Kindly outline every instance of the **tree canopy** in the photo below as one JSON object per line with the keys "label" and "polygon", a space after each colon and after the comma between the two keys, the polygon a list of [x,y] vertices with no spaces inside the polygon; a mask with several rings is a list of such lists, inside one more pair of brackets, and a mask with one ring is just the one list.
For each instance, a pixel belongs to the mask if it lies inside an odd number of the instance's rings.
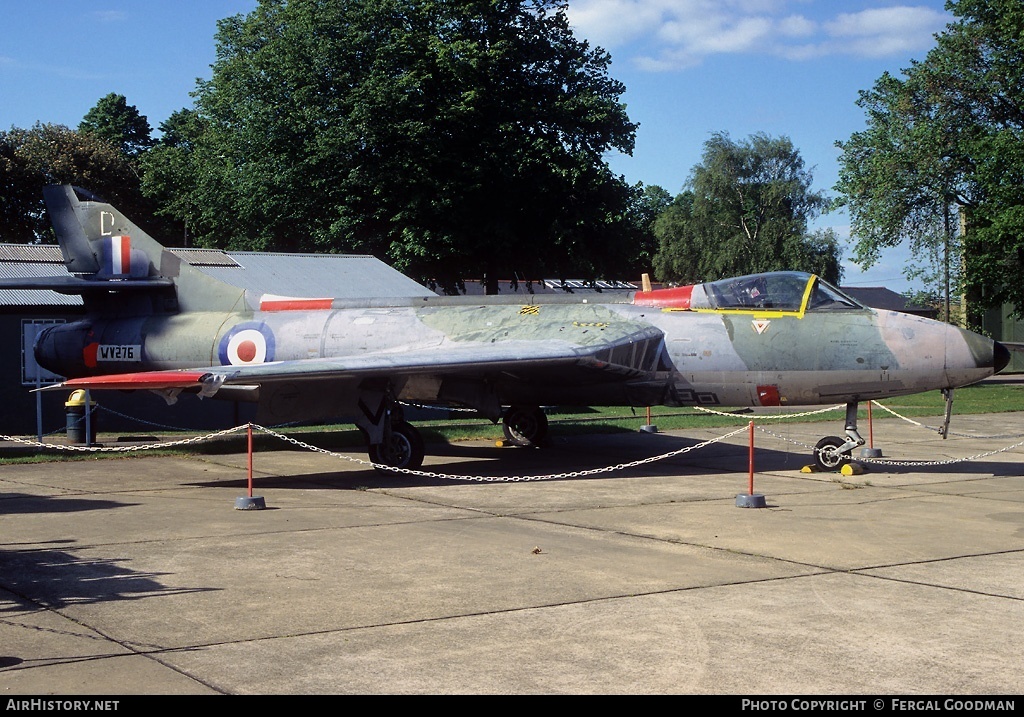
{"label": "tree canopy", "polygon": [[841,278],[840,249],[832,230],[809,233],[809,224],[826,207],[828,199],[821,194],[811,191],[812,177],[789,138],[755,134],[745,141],[735,142],[725,132],[715,133],[705,144],[701,164],[694,167],[685,189],[656,220],[654,231],[659,243],[655,261],[656,276],[663,281],[690,283],[770,270],[805,270],[834,283]]}
{"label": "tree canopy", "polygon": [[[912,63],[901,79],[885,73],[857,102],[867,113],[867,129],[837,144],[841,150],[838,204],[848,207],[855,239],[855,260],[866,268],[878,260],[880,249],[908,242],[915,253],[936,252],[939,247],[962,248],[963,285],[986,305],[1013,302],[1019,315],[1024,306],[1024,284],[1020,280],[1024,266],[1024,62],[1024,8],[1018,0],[950,0],[945,6],[958,18],[937,36],[937,46],[921,61]],[[967,233],[959,236],[960,217]]]}
{"label": "tree canopy", "polygon": [[0,235],[4,242],[29,243],[54,240],[49,231],[49,220],[45,213],[42,190],[48,184],[68,183],[84,187],[117,203],[128,213],[149,214],[149,208],[144,209],[138,179],[127,157],[114,145],[93,135],[80,133],[62,125],[37,123],[33,128],[0,131]]}
{"label": "tree canopy", "polygon": [[134,105],[128,105],[126,97],[115,93],[110,93],[99,100],[95,106],[88,111],[77,129],[81,132],[92,135],[107,141],[120,149],[126,157],[134,158],[147,149],[152,146],[151,129],[147,118],[141,114]]}
{"label": "tree canopy", "polygon": [[602,157],[610,150],[631,153],[636,129],[620,100],[625,86],[608,76],[609,54],[573,36],[560,0],[262,0],[253,12],[220,21],[212,77],[196,87],[194,112],[175,117],[175,131],[146,158],[146,192],[174,203],[198,243],[235,248],[373,253],[419,279],[433,279],[450,290],[464,277],[496,281],[499,276],[609,278],[629,266],[630,247],[621,239],[630,229],[639,191],[611,171]]}

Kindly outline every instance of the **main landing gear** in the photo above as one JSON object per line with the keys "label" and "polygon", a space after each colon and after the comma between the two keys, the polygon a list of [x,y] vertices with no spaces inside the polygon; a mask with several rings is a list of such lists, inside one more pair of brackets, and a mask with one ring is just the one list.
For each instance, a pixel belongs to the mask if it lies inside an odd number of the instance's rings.
{"label": "main landing gear", "polygon": [[368,445],[368,453],[371,461],[380,466],[391,467],[415,470],[422,465],[425,454],[425,447],[419,431],[412,425],[403,421],[387,423],[384,427],[384,434],[382,443]]}
{"label": "main landing gear", "polygon": [[860,435],[857,429],[858,402],[848,402],[846,406],[845,439],[835,436],[824,437],[817,443],[814,449],[814,458],[819,468],[829,471],[837,470],[851,461],[851,454],[853,449],[865,444],[865,440]]}
{"label": "main landing gear", "polygon": [[366,439],[369,457],[379,472],[387,472],[389,468],[415,470],[421,467],[425,456],[424,442],[418,430],[404,419],[402,407],[393,397],[389,388],[382,390],[366,390],[358,401],[359,414],[355,423]]}
{"label": "main landing gear", "polygon": [[535,447],[541,445],[546,441],[548,434],[548,422],[545,412],[538,406],[513,405],[508,408],[503,417],[502,422],[503,432],[507,440],[515,445],[525,447]]}

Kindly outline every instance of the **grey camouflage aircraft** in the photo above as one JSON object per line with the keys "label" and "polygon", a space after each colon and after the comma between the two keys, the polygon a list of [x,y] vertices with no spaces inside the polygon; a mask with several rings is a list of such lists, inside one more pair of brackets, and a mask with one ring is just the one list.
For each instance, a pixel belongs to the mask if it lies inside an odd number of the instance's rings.
{"label": "grey camouflage aircraft", "polygon": [[857,402],[941,389],[951,401],[952,390],[999,372],[1010,360],[1005,345],[948,324],[896,312],[869,309],[812,274],[777,272],[621,295],[549,295],[347,300],[257,295],[205,275],[164,248],[109,204],[70,186],[50,186],[43,193],[69,274],[63,277],[3,281],[5,288],[44,288],[83,296],[86,317],[41,331],[34,349],[38,364],[67,379],[58,389],[150,389],[173,401],[180,394],[258,402],[257,420],[264,423],[341,420],[353,423],[365,434],[372,462],[382,467],[417,468],[425,456],[420,433],[403,418],[402,403],[468,407],[502,424],[509,441],[524,446],[542,444],[548,431],[543,406],[680,406],[729,407],[846,404],[845,437],[823,437],[814,453],[823,468],[839,468],[864,441],[857,429]]}

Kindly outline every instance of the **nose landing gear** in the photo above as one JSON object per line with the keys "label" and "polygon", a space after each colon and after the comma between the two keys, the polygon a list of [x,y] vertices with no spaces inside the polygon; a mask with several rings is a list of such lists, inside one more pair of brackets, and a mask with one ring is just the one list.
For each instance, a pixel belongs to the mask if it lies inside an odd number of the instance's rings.
{"label": "nose landing gear", "polygon": [[857,429],[857,422],[858,402],[848,402],[846,406],[845,439],[835,436],[825,437],[818,442],[814,449],[814,458],[817,466],[823,470],[830,471],[838,470],[851,461],[852,450],[866,443],[865,439],[861,437]]}

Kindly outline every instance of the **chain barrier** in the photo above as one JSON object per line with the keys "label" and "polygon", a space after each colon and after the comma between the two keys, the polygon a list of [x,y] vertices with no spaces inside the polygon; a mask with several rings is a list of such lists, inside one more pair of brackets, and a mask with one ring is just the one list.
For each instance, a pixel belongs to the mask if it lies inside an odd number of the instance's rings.
{"label": "chain barrier", "polygon": [[[973,455],[968,457],[935,461],[910,461],[880,458],[858,457],[856,462],[885,466],[916,467],[946,465],[969,462],[1012,450],[1024,445],[1024,440],[1002,448]],[[758,415],[757,418],[768,418],[775,419],[805,417],[843,408],[843,404],[827,408],[800,413]],[[820,453],[822,449],[774,432],[760,426],[756,426],[762,433],[809,450],[814,454]],[[931,431],[940,432],[939,428],[927,425],[901,415],[892,409],[875,401],[870,401],[873,405],[906,422]],[[947,434],[965,438],[997,440],[1023,437],[1024,434],[1007,434],[987,436],[950,432]],[[745,416],[698,407],[694,408],[719,415],[747,420],[749,415]]]}
{"label": "chain barrier", "polygon": [[525,476],[484,476],[480,475],[462,476],[390,466],[358,458],[319,447],[257,424],[245,424],[200,436],[160,443],[110,447],[50,444],[0,434],[0,440],[13,442],[31,447],[83,453],[88,452],[124,453],[138,451],[178,447],[215,439],[251,428],[301,448],[369,467],[399,474],[439,479],[478,482],[522,482],[584,477],[628,469],[678,456],[730,438],[748,430],[742,428],[708,440],[663,454],[605,467],[554,474]]}
{"label": "chain barrier", "polygon": [[218,438],[247,429],[247,425],[242,425],[207,434],[173,441],[125,446],[95,446],[51,444],[0,434],[0,441],[8,441],[28,446],[50,450],[64,451],[85,453],[90,452],[123,453],[147,450],[157,450],[188,445]]}
{"label": "chain barrier", "polygon": [[379,464],[321,448],[252,423],[253,428],[284,441],[308,450],[394,473],[439,479],[478,482],[523,482],[583,477],[622,470],[663,460],[697,450],[744,432],[747,428],[742,428],[708,440],[663,454],[607,467],[545,475],[525,476],[459,476],[435,472],[401,468]]}
{"label": "chain barrier", "polygon": [[774,419],[783,419],[804,417],[821,414],[843,408],[843,405],[836,405],[826,408],[798,413],[774,414],[751,414],[749,413],[741,415],[736,413],[724,412],[699,406],[694,406],[695,409],[705,412],[726,417],[748,420],[751,415],[755,415],[759,418]]}
{"label": "chain barrier", "polygon": [[[860,457],[855,460],[859,463],[874,464],[887,466],[914,467],[933,466],[969,462],[1015,449],[1024,445],[1024,440],[1002,448],[965,457],[938,461],[916,461]],[[810,449],[812,453],[820,452],[816,447],[757,426],[758,430],[779,440]],[[976,436],[967,436],[971,438],[981,438]]]}
{"label": "chain barrier", "polygon": [[[207,434],[173,441],[114,447],[50,444],[0,434],[0,439],[36,448],[83,453],[87,452],[122,453],[181,447],[219,438],[245,430],[249,427],[306,450],[327,455],[370,467],[394,473],[438,479],[480,482],[520,482],[583,477],[632,468],[678,456],[730,438],[747,430],[745,427],[703,442],[659,455],[606,467],[555,474],[528,476],[459,476],[429,471],[414,470],[380,464],[321,448],[257,424],[245,424]],[[968,457],[935,461],[910,461],[861,457],[857,462],[887,466],[915,467],[945,465],[969,462],[1012,450],[1024,445],[1023,440],[1006,447],[976,454]],[[842,404],[800,413],[756,415],[757,419],[791,419],[821,414],[843,408]],[[821,449],[757,425],[759,431],[784,442],[794,444],[815,453]],[[925,429],[935,431],[939,430],[902,415],[888,407],[872,401],[875,405],[901,420]],[[697,410],[722,416],[750,421],[750,414],[741,415],[695,406]],[[105,410],[121,417],[172,430],[187,430],[142,420],[105,407]],[[981,436],[969,434],[950,433],[963,438],[995,439],[1020,437],[1024,434]],[[84,421],[84,416],[76,420]],[[457,409],[469,411],[474,409]]]}
{"label": "chain barrier", "polygon": [[[1023,433],[1009,434],[982,435],[958,433],[951,431],[946,435],[954,435],[958,437],[968,438],[989,439],[1002,439],[1019,438],[1024,437]],[[888,407],[873,401],[874,405],[886,411],[892,415],[906,422],[937,432],[941,432],[941,428],[923,424],[907,417],[901,415]]]}
{"label": "chain barrier", "polygon": [[[61,425],[57,428],[51,431],[39,434],[40,436],[45,437],[53,436],[66,431],[68,427],[76,426],[80,426],[84,427],[86,420],[86,415],[84,412],[82,415],[72,420],[66,420],[65,424]],[[94,405],[88,409],[88,416],[93,417],[102,407],[98,405]],[[187,430],[185,429],[174,429],[177,430]],[[133,419],[137,421],[142,419]],[[90,420],[96,420],[93,418]]]}

